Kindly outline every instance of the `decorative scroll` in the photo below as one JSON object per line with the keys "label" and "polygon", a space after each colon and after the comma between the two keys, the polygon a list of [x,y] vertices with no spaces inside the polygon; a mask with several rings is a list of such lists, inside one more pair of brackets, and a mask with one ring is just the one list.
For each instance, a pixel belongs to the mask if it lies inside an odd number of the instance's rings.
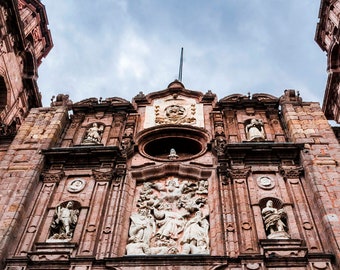
{"label": "decorative scroll", "polygon": [[126,251],[127,255],[148,255],[171,254],[209,254],[209,227],[207,199],[208,191],[208,184],[207,180],[195,181],[181,181],[177,178],[170,177],[166,180],[155,182],[145,182],[141,185],[137,186],[136,209],[130,217],[130,222],[128,243],[126,247]]}

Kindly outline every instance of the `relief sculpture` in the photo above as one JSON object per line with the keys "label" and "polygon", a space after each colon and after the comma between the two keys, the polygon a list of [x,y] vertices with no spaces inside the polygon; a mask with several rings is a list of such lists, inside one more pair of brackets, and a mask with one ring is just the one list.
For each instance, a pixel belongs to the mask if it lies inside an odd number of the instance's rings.
{"label": "relief sculpture", "polygon": [[195,124],[196,120],[195,116],[196,112],[195,104],[192,104],[190,107],[173,104],[173,105],[168,106],[162,110],[161,110],[159,106],[155,106],[155,117],[156,115],[155,122],[158,124]]}
{"label": "relief sculpture", "polygon": [[193,181],[185,180],[181,181],[177,178],[172,177],[158,182],[145,182],[137,187],[137,194],[135,206],[135,210],[130,217],[129,236],[126,251],[126,255],[144,255],[177,254],[209,254],[209,221],[207,200],[208,188],[207,180]]}

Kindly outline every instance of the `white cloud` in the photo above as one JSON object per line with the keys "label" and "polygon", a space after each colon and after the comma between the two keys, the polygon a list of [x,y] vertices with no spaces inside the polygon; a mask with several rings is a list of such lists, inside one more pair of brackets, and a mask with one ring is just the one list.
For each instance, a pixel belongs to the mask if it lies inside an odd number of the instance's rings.
{"label": "white cloud", "polygon": [[232,93],[265,92],[279,96],[288,88],[299,89],[304,100],[315,99],[321,103],[326,82],[326,57],[314,40],[319,5],[318,1],[302,0],[260,0],[233,0],[229,1],[175,0],[170,1],[148,0],[133,1],[123,0],[102,0],[98,1],[82,0],[80,5],[77,0],[41,0],[45,5],[55,46],[40,67],[39,86],[44,98],[43,103],[48,106],[50,97],[59,93],[68,93],[74,102],[90,97],[104,97],[120,96],[130,101],[140,90],[146,93],[163,89],[178,76],[180,48],[184,47],[183,83],[189,89],[205,92],[210,89],[221,98]]}

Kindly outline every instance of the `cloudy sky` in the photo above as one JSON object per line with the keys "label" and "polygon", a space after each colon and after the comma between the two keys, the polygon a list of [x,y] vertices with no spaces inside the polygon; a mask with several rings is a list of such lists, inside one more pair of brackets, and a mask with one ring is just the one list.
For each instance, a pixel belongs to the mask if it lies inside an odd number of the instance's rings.
{"label": "cloudy sky", "polygon": [[46,9],[54,46],[52,50],[40,66],[38,84],[43,96],[43,106],[49,106],[51,97],[60,93],[69,94],[72,101],[76,102],[89,97],[121,97],[130,101],[140,91],[147,93],[165,89],[169,83],[178,78],[181,46],[184,48],[183,83],[187,89],[205,92],[211,89],[220,99],[231,94],[266,93],[280,97],[285,89],[295,89],[299,91],[304,101],[316,101],[322,104],[327,75],[326,70],[326,54],[319,47],[314,40],[320,2],[316,0],[131,0],[41,0]]}

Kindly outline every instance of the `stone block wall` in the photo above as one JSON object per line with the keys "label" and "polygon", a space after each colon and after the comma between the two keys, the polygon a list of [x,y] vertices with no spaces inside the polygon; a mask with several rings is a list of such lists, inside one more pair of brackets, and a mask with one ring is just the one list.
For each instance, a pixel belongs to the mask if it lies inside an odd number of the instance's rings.
{"label": "stone block wall", "polygon": [[65,107],[43,109],[42,108],[32,109],[25,122],[21,127],[17,135],[4,156],[0,163],[0,190],[1,194],[0,199],[0,256],[3,260],[8,254],[14,252],[13,250],[20,239],[20,236],[23,232],[22,224],[30,217],[30,212],[32,209],[32,203],[35,199],[41,186],[40,177],[44,163],[44,159],[41,150],[53,147],[61,135],[67,122],[68,113]]}

